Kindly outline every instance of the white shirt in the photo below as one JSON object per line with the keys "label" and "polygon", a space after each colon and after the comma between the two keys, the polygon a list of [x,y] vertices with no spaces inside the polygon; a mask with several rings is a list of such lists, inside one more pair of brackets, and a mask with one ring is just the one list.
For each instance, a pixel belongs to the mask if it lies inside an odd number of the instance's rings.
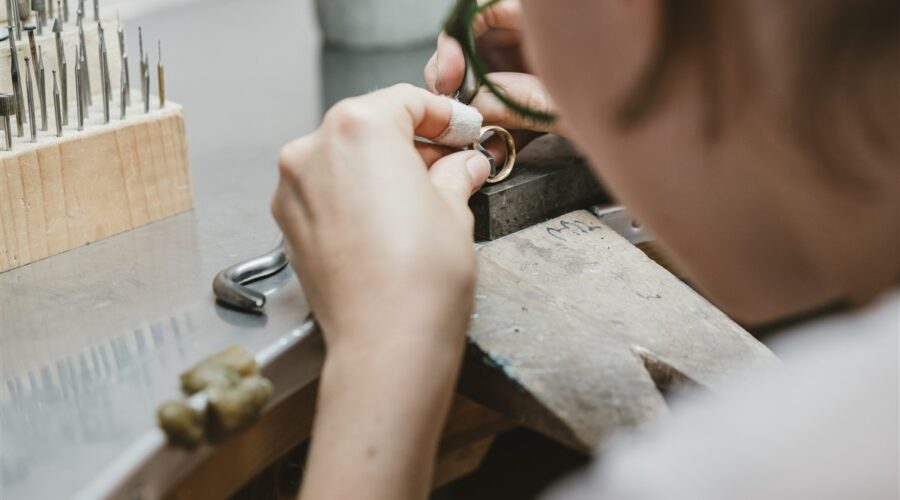
{"label": "white shirt", "polygon": [[591,470],[551,490],[545,500],[609,499],[614,500],[759,500],[843,500],[900,498],[900,333],[900,289],[865,310],[824,319],[788,331],[771,348],[784,360],[784,367],[735,383],[729,391],[713,396],[692,396],[675,405],[672,417],[636,435],[620,437],[600,451]]}

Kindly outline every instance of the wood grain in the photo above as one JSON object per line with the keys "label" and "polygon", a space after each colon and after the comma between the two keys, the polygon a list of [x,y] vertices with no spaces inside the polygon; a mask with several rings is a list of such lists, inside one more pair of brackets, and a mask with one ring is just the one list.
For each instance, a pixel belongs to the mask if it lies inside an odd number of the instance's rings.
{"label": "wood grain", "polygon": [[576,211],[503,238],[479,248],[479,287],[476,297],[477,313],[470,332],[470,347],[480,359],[474,360],[498,375],[494,381],[483,375],[475,379],[464,373],[460,389],[463,394],[563,442],[589,452],[620,429],[638,427],[668,414],[667,383],[676,380],[714,392],[727,389],[726,379],[747,370],[765,369],[779,363],[770,351],[701,296],[587,211]]}
{"label": "wood grain", "polygon": [[164,109],[145,114],[135,111],[124,120],[115,120],[107,125],[93,124],[82,131],[68,130],[62,139],[42,133],[37,143],[17,143],[14,151],[0,153],[0,273],[140,226],[193,208],[193,196],[182,108],[170,102]]}

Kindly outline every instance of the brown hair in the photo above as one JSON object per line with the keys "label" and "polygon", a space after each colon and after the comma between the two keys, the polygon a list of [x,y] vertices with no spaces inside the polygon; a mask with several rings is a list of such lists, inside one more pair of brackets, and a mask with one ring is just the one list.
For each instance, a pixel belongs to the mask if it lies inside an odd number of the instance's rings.
{"label": "brown hair", "polygon": [[[851,169],[841,168],[849,160],[833,137],[833,122],[827,114],[834,109],[827,103],[837,96],[844,105],[850,98],[856,113],[853,119],[861,125],[866,145],[900,162],[899,118],[885,127],[877,107],[886,105],[867,92],[872,68],[888,63],[895,78],[900,76],[900,0],[788,0],[786,7],[793,18],[792,29],[797,51],[794,55],[797,65],[787,117],[798,140],[828,172],[845,180],[852,176]],[[714,140],[722,129],[721,55],[719,51],[726,34],[722,22],[730,3],[719,0],[668,0],[662,2],[661,28],[656,50],[650,62],[617,111],[615,118],[621,129],[627,132],[643,123],[664,105],[675,69],[681,61],[690,58],[699,74],[704,106],[703,132],[709,140]],[[728,33],[730,46],[741,47],[740,21],[732,15]],[[893,91],[900,95],[900,87]]]}

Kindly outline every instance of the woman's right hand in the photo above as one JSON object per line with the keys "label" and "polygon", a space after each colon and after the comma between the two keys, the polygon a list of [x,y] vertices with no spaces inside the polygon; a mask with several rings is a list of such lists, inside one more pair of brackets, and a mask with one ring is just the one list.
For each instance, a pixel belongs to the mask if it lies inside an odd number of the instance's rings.
{"label": "woman's right hand", "polygon": [[[473,30],[479,54],[490,72],[488,78],[514,100],[537,110],[554,112],[554,107],[540,80],[530,73],[525,63],[522,48],[522,8],[519,0],[504,0],[488,8],[477,17],[473,25]],[[466,64],[462,49],[457,41],[444,33],[439,36],[437,50],[425,67],[425,80],[428,90],[438,94],[453,95],[459,89],[465,74]],[[497,125],[512,130],[560,133],[556,124],[539,123],[522,117],[510,110],[495,96],[482,86],[471,104],[482,113],[486,124]],[[517,133],[517,142],[522,146],[525,138]]]}

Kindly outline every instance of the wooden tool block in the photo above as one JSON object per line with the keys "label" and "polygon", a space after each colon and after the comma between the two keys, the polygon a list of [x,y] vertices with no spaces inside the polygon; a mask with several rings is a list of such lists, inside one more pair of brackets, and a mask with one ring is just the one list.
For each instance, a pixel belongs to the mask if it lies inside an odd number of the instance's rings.
{"label": "wooden tool block", "polygon": [[667,397],[682,390],[719,393],[730,390],[729,379],[778,366],[779,362],[767,348],[679,279],[665,270],[588,211],[576,211],[478,247],[477,310],[470,329],[467,356],[459,384],[461,394],[580,450],[590,451],[623,428],[640,427],[668,414]]}
{"label": "wooden tool block", "polygon": [[[0,152],[0,273],[193,208],[193,195],[182,106],[169,102],[164,109],[153,108],[149,114],[141,113],[135,105],[125,120],[114,120],[108,125],[97,124],[101,114],[95,106],[92,112],[93,123],[80,132],[69,126],[61,139],[43,132],[36,143],[16,142],[13,152]],[[133,96],[134,103],[141,100]]]}

